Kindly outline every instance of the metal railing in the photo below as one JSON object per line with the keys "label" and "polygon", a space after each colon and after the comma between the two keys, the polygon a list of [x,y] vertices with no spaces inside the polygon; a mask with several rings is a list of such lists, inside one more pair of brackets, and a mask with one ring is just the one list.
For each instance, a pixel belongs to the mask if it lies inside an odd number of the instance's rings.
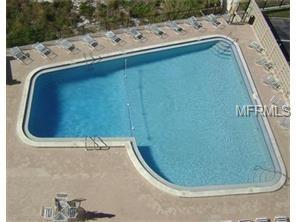
{"label": "metal railing", "polygon": [[290,4],[290,0],[256,0],[256,2],[259,8],[264,9],[270,7],[282,7]]}
{"label": "metal railing", "polygon": [[109,150],[111,147],[100,137],[96,137],[88,136],[86,137],[85,138],[85,148],[87,151],[94,150]]}

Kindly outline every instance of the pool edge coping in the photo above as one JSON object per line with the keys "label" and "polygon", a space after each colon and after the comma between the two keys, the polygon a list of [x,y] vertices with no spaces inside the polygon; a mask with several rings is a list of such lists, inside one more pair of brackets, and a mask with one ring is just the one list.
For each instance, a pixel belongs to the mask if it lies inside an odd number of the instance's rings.
{"label": "pool edge coping", "polygon": [[[41,66],[34,69],[27,75],[24,85],[19,109],[19,113],[17,121],[17,133],[22,142],[30,146],[41,148],[51,147],[76,148],[81,148],[86,146],[82,138],[69,138],[56,141],[52,140],[40,141],[30,139],[24,131],[24,125],[26,110],[32,77],[43,70],[44,70],[60,66],[72,65],[80,63],[88,62],[96,58],[96,60],[107,57],[121,56],[126,54],[139,52],[147,50],[151,50],[163,47],[207,39],[214,38],[222,38],[232,42],[235,46],[238,53],[247,77],[249,83],[253,93],[252,95],[254,99],[258,104],[262,104],[251,76],[247,64],[239,46],[239,44],[228,36],[222,35],[207,35],[207,36],[191,38],[187,39],[168,42],[135,48],[127,50],[120,50],[110,53],[106,53],[99,56],[82,58]],[[259,187],[238,188],[230,190],[229,189],[209,190],[198,190],[179,190],[170,186],[170,184],[155,178],[155,173],[148,172],[152,169],[143,166],[135,150],[136,143],[135,138],[125,137],[127,138],[118,138],[110,137],[101,139],[107,142],[110,147],[119,147],[126,148],[130,159],[135,167],[142,176],[159,189],[176,196],[183,197],[202,197],[227,195],[244,194],[267,192],[275,191],[281,188],[286,182],[286,169],[277,144],[267,118],[263,117],[262,119],[270,140],[273,146],[273,150],[277,160],[281,173],[280,179],[275,183],[269,186]]]}

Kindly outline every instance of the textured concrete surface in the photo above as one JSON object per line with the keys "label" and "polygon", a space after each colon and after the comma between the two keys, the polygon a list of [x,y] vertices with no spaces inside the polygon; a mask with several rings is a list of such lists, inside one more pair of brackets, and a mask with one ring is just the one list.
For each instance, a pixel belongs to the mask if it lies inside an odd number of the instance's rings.
{"label": "textured concrete surface", "polygon": [[[87,152],[82,149],[66,149],[56,148],[40,149],[28,146],[21,142],[16,133],[16,122],[23,88],[23,84],[28,73],[35,68],[47,64],[81,58],[92,51],[86,46],[77,41],[76,46],[81,49],[80,54],[70,55],[56,46],[50,47],[59,55],[52,61],[45,59],[32,50],[28,50],[34,62],[27,66],[20,64],[14,60],[10,61],[12,76],[21,83],[6,86],[7,98],[7,215],[7,221],[40,221],[40,210],[42,205],[52,205],[55,192],[67,192],[73,198],[81,197],[87,199],[81,205],[87,210],[115,214],[115,218],[109,219],[103,218],[98,221],[209,221],[234,220],[245,218],[253,218],[265,216],[272,218],[277,215],[289,215],[289,179],[286,185],[276,192],[248,195],[242,195],[202,198],[177,198],[163,192],[150,185],[136,170],[132,164],[125,149],[113,149],[106,151],[92,151]],[[97,39],[105,48],[101,51],[91,53],[95,55],[118,50],[124,48],[138,47],[144,44],[149,45],[157,44],[163,41],[171,41],[200,35],[219,34],[226,34],[232,33],[232,37],[239,38],[239,43],[262,101],[266,104],[275,92],[270,88],[262,84],[262,77],[267,74],[262,67],[255,65],[256,60],[260,57],[255,51],[247,47],[248,43],[256,38],[250,25],[228,25],[222,30],[215,29],[210,25],[206,23],[207,31],[202,33],[193,29],[186,25],[182,25],[187,31],[187,35],[179,35],[168,29],[163,29],[170,35],[166,40],[160,39],[145,31],[144,33],[149,40],[145,43],[138,43],[124,33],[120,36],[128,42],[122,47],[115,46],[106,38]],[[288,172],[289,172],[289,132],[280,128],[276,118],[271,118],[270,123]]]}

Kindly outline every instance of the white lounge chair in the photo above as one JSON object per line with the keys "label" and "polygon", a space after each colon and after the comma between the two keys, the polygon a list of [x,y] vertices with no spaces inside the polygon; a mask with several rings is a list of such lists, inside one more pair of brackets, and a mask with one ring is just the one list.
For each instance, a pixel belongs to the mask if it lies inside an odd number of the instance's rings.
{"label": "white lounge chair", "polygon": [[20,62],[26,65],[31,63],[33,60],[18,47],[14,47],[10,49],[10,54],[16,59]]}
{"label": "white lounge chair", "polygon": [[45,220],[53,220],[54,214],[54,209],[51,207],[42,207],[41,212],[41,217]]}
{"label": "white lounge chair", "polygon": [[194,16],[191,17],[187,19],[188,24],[192,26],[194,28],[198,30],[204,29],[203,28],[203,24]]}
{"label": "white lounge chair", "polygon": [[131,35],[134,39],[142,41],[146,41],[146,39],[140,31],[139,31],[135,28],[129,28],[131,29],[127,29],[127,33]]}
{"label": "white lounge chair", "polygon": [[288,106],[289,105],[288,102],[287,102],[283,99],[282,99],[280,95],[276,94],[275,96],[274,94],[270,100],[270,102],[273,106],[274,105],[278,107],[281,108],[284,106]]}
{"label": "white lounge chair", "polygon": [[57,45],[62,48],[66,50],[69,53],[76,53],[74,52],[78,53],[80,50],[78,48],[77,49],[73,43],[66,39],[60,39],[56,41]]}
{"label": "white lounge chair", "polygon": [[83,36],[82,35],[81,39],[83,42],[87,44],[90,48],[94,49],[98,49],[99,47],[99,43],[92,37],[88,34],[87,34]]}
{"label": "white lounge chair", "polygon": [[276,216],[274,219],[275,222],[289,222],[290,220],[288,216]]}
{"label": "white lounge chair", "polygon": [[45,58],[53,59],[53,58],[57,56],[54,52],[42,43],[36,42],[38,43],[33,44],[32,47],[40,54]]}
{"label": "white lounge chair", "polygon": [[272,70],[274,67],[273,63],[270,61],[265,57],[262,57],[264,58],[260,58],[259,61],[258,59],[256,63],[259,65],[261,65],[268,71]]}
{"label": "white lounge chair", "polygon": [[289,117],[285,117],[281,119],[280,122],[280,126],[285,129],[289,129],[290,127],[290,118]]}
{"label": "white lounge chair", "polygon": [[121,44],[125,42],[113,32],[111,31],[109,31],[105,33],[106,37],[110,39],[114,44]]}
{"label": "white lounge chair", "polygon": [[164,38],[168,37],[167,36],[167,34],[157,26],[155,25],[146,25],[148,26],[144,27],[159,37]]}
{"label": "white lounge chair", "polygon": [[166,23],[168,27],[169,27],[173,30],[178,33],[185,33],[185,30],[179,25],[174,21],[169,21]]}
{"label": "white lounge chair", "polygon": [[207,16],[207,21],[211,23],[215,28],[223,28],[224,26],[220,21],[219,22],[217,16],[213,15],[215,14],[211,14]]}
{"label": "white lounge chair", "polygon": [[263,77],[263,83],[267,85],[272,87],[273,89],[278,90],[281,88],[281,84],[279,80],[278,80],[274,77],[271,75],[267,75],[269,76]]}
{"label": "white lounge chair", "polygon": [[272,221],[268,218],[264,217],[260,218],[256,218],[255,221],[256,222],[270,222]]}
{"label": "white lounge chair", "polygon": [[58,193],[56,195],[56,199],[59,200],[67,201],[68,199],[68,194],[63,192]]}
{"label": "white lounge chair", "polygon": [[262,54],[266,53],[265,52],[265,49],[258,43],[256,41],[252,41],[249,45],[249,47],[254,49],[258,52]]}

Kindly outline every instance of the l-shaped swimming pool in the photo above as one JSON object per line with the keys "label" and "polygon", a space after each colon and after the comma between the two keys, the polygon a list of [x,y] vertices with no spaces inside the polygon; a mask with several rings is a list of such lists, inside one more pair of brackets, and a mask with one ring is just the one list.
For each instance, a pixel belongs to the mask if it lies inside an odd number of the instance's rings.
{"label": "l-shaped swimming pool", "polygon": [[150,181],[154,179],[168,187],[180,191],[194,191],[247,189],[251,192],[255,187],[280,187],[283,183],[285,173],[278,149],[266,119],[254,116],[246,118],[236,116],[236,105],[256,104],[258,101],[253,98],[254,87],[242,57],[233,42],[220,36],[201,40],[161,47],[90,62],[44,69],[32,75],[26,103],[26,109],[22,126],[25,134],[29,139],[41,141],[46,139],[83,138],[90,136],[104,138],[133,137],[136,142],[133,149],[139,165],[151,176]]}

